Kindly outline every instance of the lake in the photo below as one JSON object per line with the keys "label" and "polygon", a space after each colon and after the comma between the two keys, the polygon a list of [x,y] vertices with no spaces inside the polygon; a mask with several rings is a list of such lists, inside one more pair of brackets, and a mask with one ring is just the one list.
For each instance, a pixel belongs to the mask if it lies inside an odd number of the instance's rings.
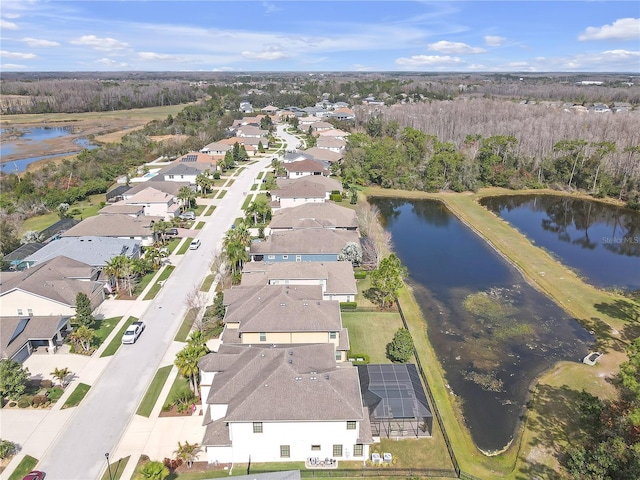
{"label": "lake", "polygon": [[577,272],[593,285],[603,288],[620,288],[626,290],[640,290],[640,212],[594,201],[551,195],[519,195],[509,196],[487,197],[481,200],[481,204],[508,222],[529,238],[532,242],[550,252],[560,261]]}
{"label": "lake", "polygon": [[450,390],[460,401],[466,424],[476,445],[485,452],[500,451],[513,440],[527,400],[529,388],[536,377],[560,360],[580,361],[588,352],[594,337],[549,299],[529,285],[519,272],[437,201],[375,198],[370,201],[380,209],[385,227],[391,234],[395,251],[409,271],[408,281],[427,322],[428,336],[443,367]]}

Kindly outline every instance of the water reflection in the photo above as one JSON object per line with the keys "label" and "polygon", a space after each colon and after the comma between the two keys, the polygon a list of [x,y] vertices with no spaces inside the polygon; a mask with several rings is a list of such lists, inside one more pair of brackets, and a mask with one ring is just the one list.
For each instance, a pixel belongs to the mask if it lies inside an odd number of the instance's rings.
{"label": "water reflection", "polygon": [[591,283],[603,287],[618,287],[632,290],[640,289],[640,213],[630,210],[598,202],[551,195],[506,196],[485,198],[480,203],[509,222],[538,245],[553,253],[565,264],[576,269],[588,278]]}
{"label": "water reflection", "polygon": [[514,268],[454,216],[440,202],[377,198],[372,200],[385,217],[385,228],[392,233],[395,250],[409,271],[409,281],[427,321],[429,337],[445,371],[451,390],[461,403],[466,423],[477,446],[486,451],[500,450],[510,442],[515,432],[527,398],[529,388],[536,376],[560,360],[580,360],[587,352],[593,338],[585,329],[546,297],[530,286]]}

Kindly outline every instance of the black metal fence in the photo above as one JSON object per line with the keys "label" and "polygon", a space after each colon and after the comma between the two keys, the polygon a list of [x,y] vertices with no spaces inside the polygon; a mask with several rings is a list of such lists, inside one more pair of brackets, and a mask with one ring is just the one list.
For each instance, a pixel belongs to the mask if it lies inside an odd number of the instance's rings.
{"label": "black metal fence", "polygon": [[[413,477],[450,478],[459,478],[457,472],[451,469],[429,469],[407,468],[382,467],[378,468],[346,469],[319,469],[315,470],[304,469],[299,472],[302,478],[346,478],[369,477],[402,477],[409,478]],[[251,474],[268,473],[272,473],[272,471],[263,471],[255,469],[251,469]]]}

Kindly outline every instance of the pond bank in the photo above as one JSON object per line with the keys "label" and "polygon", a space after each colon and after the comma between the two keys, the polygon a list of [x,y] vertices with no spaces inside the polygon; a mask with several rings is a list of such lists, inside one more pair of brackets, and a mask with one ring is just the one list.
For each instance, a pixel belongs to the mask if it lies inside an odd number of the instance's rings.
{"label": "pond bank", "polygon": [[[368,188],[364,191],[371,196],[429,199],[442,201],[457,217],[487,241],[490,245],[519,270],[528,282],[551,298],[559,305],[595,333],[605,348],[618,350],[631,333],[624,330],[630,325],[613,307],[621,302],[637,306],[624,297],[601,291],[583,282],[572,272],[552,258],[549,254],[534,246],[522,234],[478,204],[477,199],[487,194],[487,190],[477,194],[435,194]],[[403,292],[403,309],[407,303],[413,304],[411,317],[416,347],[423,358],[422,363],[429,366],[428,377],[462,468],[466,472],[482,478],[499,477],[512,478],[518,473],[557,472],[557,464],[554,448],[548,448],[541,452],[539,445],[548,445],[549,434],[535,428],[545,411],[532,408],[527,413],[525,422],[508,451],[495,457],[486,457],[477,449],[464,425],[459,405],[447,387],[443,369],[426,335],[416,336],[415,331],[424,331],[424,321],[411,292]],[[611,356],[606,369],[594,368],[568,362],[561,363],[535,380],[533,385],[560,385],[573,392],[585,388],[595,394],[609,390],[605,378],[616,371],[624,356],[615,352]],[[554,430],[553,440],[562,443],[562,431]],[[539,467],[532,470],[532,462]]]}

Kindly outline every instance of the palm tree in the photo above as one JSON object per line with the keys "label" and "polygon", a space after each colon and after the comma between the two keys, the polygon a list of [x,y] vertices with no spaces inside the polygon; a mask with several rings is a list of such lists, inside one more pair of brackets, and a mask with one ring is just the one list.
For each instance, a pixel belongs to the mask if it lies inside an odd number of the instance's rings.
{"label": "palm tree", "polygon": [[56,367],[52,373],[51,371],[51,375],[55,378],[53,379],[59,380],[60,383],[63,389],[67,386],[65,380],[68,375],[70,375],[71,371],[70,372],[69,368],[66,367],[61,369],[57,368]]}
{"label": "palm tree", "polygon": [[167,230],[171,227],[171,223],[163,220],[160,220],[153,223],[153,232],[160,235],[159,236],[162,244],[164,245],[165,243],[165,235]]}
{"label": "palm tree", "polygon": [[119,279],[122,278],[124,266],[129,260],[125,255],[119,255],[112,258],[105,263],[103,270],[106,275],[114,279],[116,283],[116,291],[119,291],[120,289]]}
{"label": "palm tree", "polygon": [[198,361],[209,352],[205,345],[196,345],[188,343],[176,356],[175,362],[174,362],[180,374],[189,379],[190,387],[195,394],[197,390],[199,372]]}
{"label": "palm tree", "polygon": [[195,182],[200,189],[201,193],[203,197],[207,194],[209,189],[211,188],[213,183],[208,170],[202,173],[197,175]]}
{"label": "palm tree", "polygon": [[183,186],[178,190],[177,198],[182,201],[183,205],[187,208],[191,207],[193,200],[195,200],[196,196],[195,192],[188,186]]}
{"label": "palm tree", "polygon": [[197,458],[197,454],[201,451],[200,445],[197,443],[191,444],[187,441],[186,440],[184,444],[178,443],[178,449],[174,453],[176,454],[176,458],[183,460],[186,464],[188,468],[191,468],[194,460]]}
{"label": "palm tree", "polygon": [[150,461],[143,467],[140,473],[144,479],[153,480],[164,480],[170,473],[168,469],[162,462],[156,461]]}

